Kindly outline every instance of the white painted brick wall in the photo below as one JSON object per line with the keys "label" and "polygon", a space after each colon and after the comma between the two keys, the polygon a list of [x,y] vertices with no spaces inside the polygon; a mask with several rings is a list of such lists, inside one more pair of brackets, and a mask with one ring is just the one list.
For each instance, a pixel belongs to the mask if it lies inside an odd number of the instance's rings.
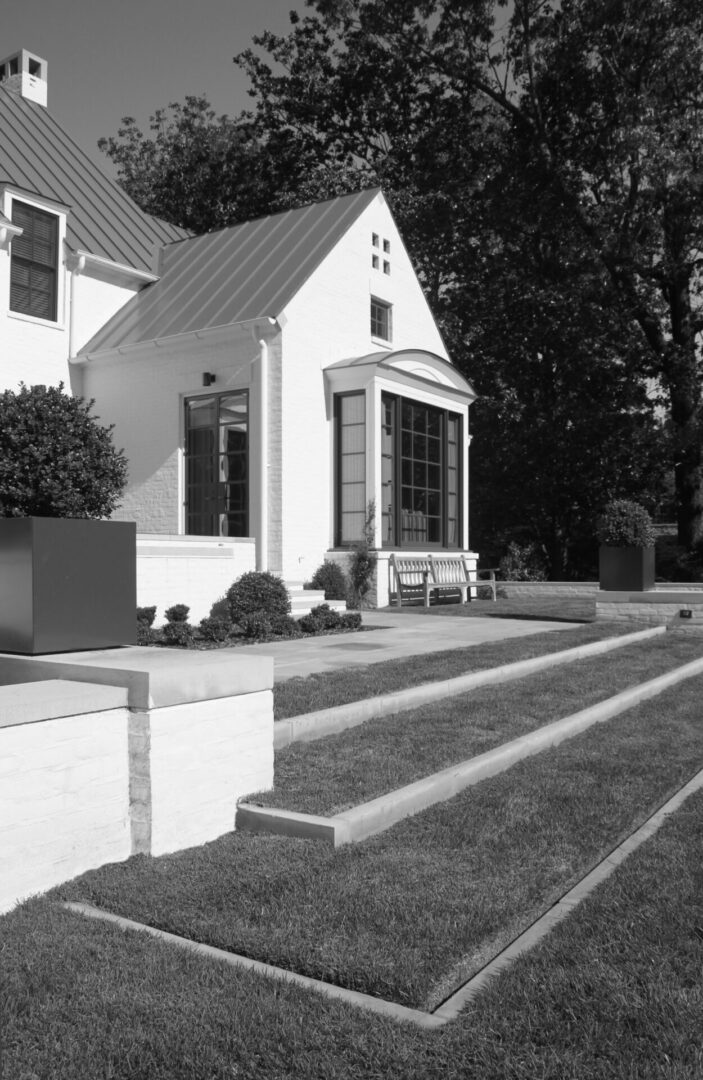
{"label": "white painted brick wall", "polygon": [[127,729],[128,709],[116,709],[105,712],[60,718],[0,728],[0,912],[8,910],[17,901],[108,862],[126,859],[130,853]]}
{"label": "white painted brick wall", "polygon": [[[324,368],[341,360],[384,350],[370,334],[370,296],[374,296],[393,304],[393,349],[422,348],[447,358],[445,347],[388,209],[379,197],[371,203],[286,309],[282,367],[283,389],[282,435],[283,501],[283,576],[291,580],[310,579],[333,543],[333,442],[332,419],[326,412]],[[371,268],[372,253],[391,261],[391,275]],[[374,232],[391,243],[390,255],[372,247],[371,238]]]}
{"label": "white painted brick wall", "polygon": [[272,690],[151,710],[151,790],[152,806],[151,837],[152,853],[158,855],[209,841],[233,829],[237,800],[256,791],[270,788],[273,784],[273,727]]}
{"label": "white painted brick wall", "polygon": [[[183,490],[182,481],[183,403],[185,398],[209,393],[202,385],[202,373],[208,371],[217,379],[209,390],[214,393],[245,389],[250,391],[250,413],[256,415],[256,391],[254,367],[259,354],[258,345],[248,328],[233,328],[229,340],[192,337],[165,345],[152,345],[114,357],[90,360],[83,368],[84,395],[96,398],[103,422],[114,424],[114,443],[125,451],[129,464],[128,486],[116,518],[136,521],[139,533],[179,534],[183,532]],[[251,476],[257,476],[257,441],[254,434],[251,438]],[[252,521],[256,521],[256,503],[254,499],[250,508]]]}
{"label": "white painted brick wall", "polygon": [[232,583],[244,573],[255,569],[256,553],[254,540],[235,541],[201,538],[195,541],[177,537],[139,536],[137,540],[137,601],[140,606],[157,605],[156,626],[163,624],[165,610],[175,604],[184,603],[190,606],[189,622],[195,624],[208,615],[213,603],[222,597]]}
{"label": "white painted brick wall", "polygon": [[[82,391],[80,369],[69,366],[69,316],[70,276],[62,263],[59,272],[60,282],[58,319],[56,323],[27,319],[9,311],[10,251],[0,248],[0,354],[2,361],[1,387],[16,390],[22,380],[27,384],[57,385],[60,381],[79,395]],[[81,347],[98,329],[134,295],[134,290],[99,281],[86,274],[77,277],[74,319],[74,350]]]}

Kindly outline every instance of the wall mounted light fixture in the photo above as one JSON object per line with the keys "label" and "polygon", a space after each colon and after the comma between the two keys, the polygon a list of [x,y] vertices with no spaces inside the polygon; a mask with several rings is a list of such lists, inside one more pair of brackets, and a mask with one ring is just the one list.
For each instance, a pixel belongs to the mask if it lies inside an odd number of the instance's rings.
{"label": "wall mounted light fixture", "polygon": [[204,372],[202,375],[202,384],[205,388],[211,385],[217,380],[215,374],[208,372]]}

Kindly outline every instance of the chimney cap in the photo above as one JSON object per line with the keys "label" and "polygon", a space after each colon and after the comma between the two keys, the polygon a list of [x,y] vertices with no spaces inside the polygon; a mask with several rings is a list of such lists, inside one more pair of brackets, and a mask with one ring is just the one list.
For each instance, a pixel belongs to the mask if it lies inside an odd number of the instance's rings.
{"label": "chimney cap", "polygon": [[0,84],[23,97],[46,107],[47,103],[47,61],[23,48],[0,60]]}

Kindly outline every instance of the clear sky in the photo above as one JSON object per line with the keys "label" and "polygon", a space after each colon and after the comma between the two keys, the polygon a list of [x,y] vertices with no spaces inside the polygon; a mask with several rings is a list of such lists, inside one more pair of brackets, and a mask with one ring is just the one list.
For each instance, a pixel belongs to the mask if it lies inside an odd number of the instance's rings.
{"label": "clear sky", "polygon": [[23,47],[38,55],[48,63],[48,107],[55,117],[93,158],[107,168],[108,160],[95,148],[98,137],[116,134],[122,116],[134,116],[145,130],[149,115],[157,108],[192,94],[207,96],[218,113],[234,114],[248,106],[247,79],[232,61],[234,54],[251,44],[252,36],[266,29],[285,34],[289,26],[289,10],[305,11],[304,0],[0,0],[0,59]]}

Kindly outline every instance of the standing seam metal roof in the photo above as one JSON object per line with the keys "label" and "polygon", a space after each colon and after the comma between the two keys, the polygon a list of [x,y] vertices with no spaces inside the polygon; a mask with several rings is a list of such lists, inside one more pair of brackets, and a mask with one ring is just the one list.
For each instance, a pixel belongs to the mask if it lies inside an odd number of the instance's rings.
{"label": "standing seam metal roof", "polygon": [[189,236],[188,232],[144,213],[117,184],[103,173],[61,127],[45,108],[0,85],[0,183],[7,183],[25,192],[55,201],[70,208],[67,225],[67,241],[74,250],[82,250],[140,270],[151,270],[154,249],[163,244]]}
{"label": "standing seam metal roof", "polygon": [[159,270],[160,280],[142,289],[80,351],[85,354],[269,316],[276,318],[361,212],[379,195],[376,188],[263,218],[169,245],[163,249]]}

